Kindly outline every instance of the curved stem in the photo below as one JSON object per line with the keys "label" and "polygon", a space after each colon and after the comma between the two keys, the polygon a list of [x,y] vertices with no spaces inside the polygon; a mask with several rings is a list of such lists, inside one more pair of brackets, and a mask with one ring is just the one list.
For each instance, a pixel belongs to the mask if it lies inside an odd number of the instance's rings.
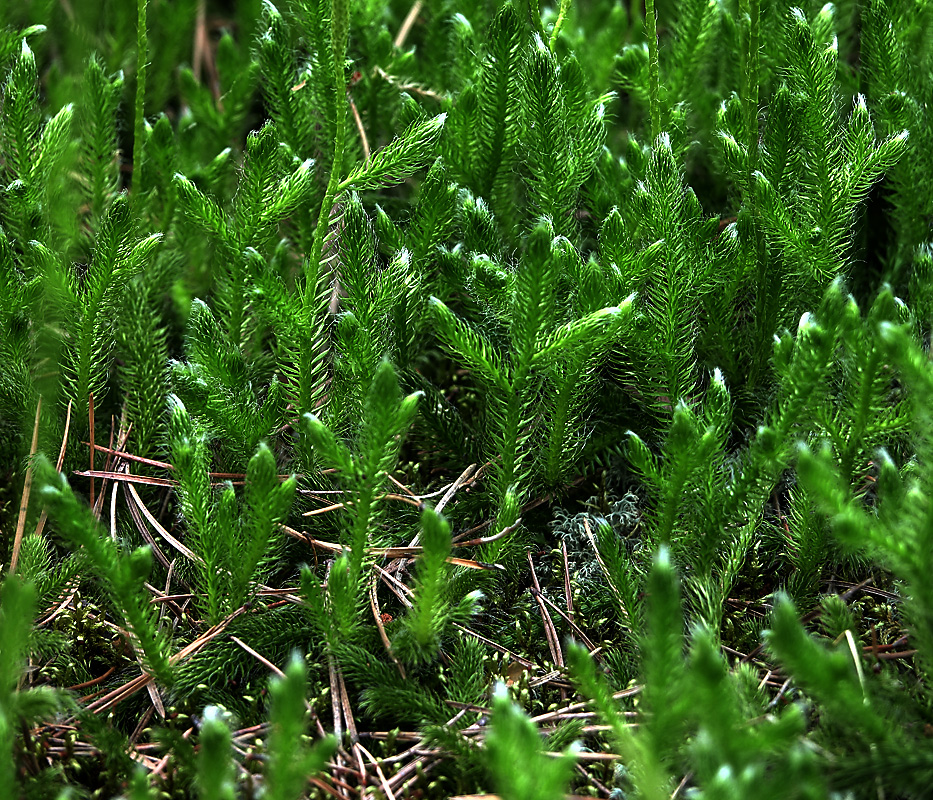
{"label": "curved stem", "polygon": [[549,48],[552,53],[555,51],[556,43],[570,6],[570,0],[561,0],[559,12],[558,16],[553,27],[549,43]]}
{"label": "curved stem", "polygon": [[145,132],[144,105],[146,86],[146,79],[148,55],[147,16],[147,0],[137,0],[137,62],[133,154],[132,192],[136,197],[141,189],[141,170],[143,143]]}
{"label": "curved stem", "polygon": [[657,29],[654,0],[645,0],[646,16],[645,20],[649,54],[649,103],[650,111],[652,144],[656,141],[661,132],[660,98]]}
{"label": "curved stem", "polygon": [[760,4],[759,0],[747,0],[748,23],[746,63],[746,86],[745,99],[748,134],[749,187],[753,187],[754,174],[757,169],[757,163],[759,130],[758,117],[759,89],[759,52]]}

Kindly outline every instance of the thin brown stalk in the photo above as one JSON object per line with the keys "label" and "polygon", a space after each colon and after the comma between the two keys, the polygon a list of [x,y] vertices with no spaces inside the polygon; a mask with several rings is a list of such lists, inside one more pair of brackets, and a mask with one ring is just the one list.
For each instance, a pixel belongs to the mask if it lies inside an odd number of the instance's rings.
{"label": "thin brown stalk", "polygon": [[[545,495],[545,496],[533,499],[521,506],[520,513],[524,514],[551,501],[551,495]],[[454,537],[454,543],[471,534],[484,530],[492,525],[494,519],[490,519],[461,533]],[[584,479],[580,478],[573,482],[570,486],[575,486]]]}
{"label": "thin brown stalk", "polygon": [[[342,739],[343,735],[342,714],[336,670],[336,665],[332,654],[327,655],[328,674],[331,693],[331,709],[333,718],[334,730],[334,735],[339,743]],[[327,576],[329,580],[330,565],[329,564]]]}
{"label": "thin brown stalk", "polygon": [[501,645],[475,632],[459,623],[454,623],[454,627],[472,637],[503,654],[508,656],[513,660],[530,670],[535,670],[540,668],[533,662],[518,655]]}
{"label": "thin brown stalk", "polygon": [[414,606],[409,598],[413,595],[412,590],[387,570],[374,563],[373,569],[396,596],[402,604],[409,608]]}
{"label": "thin brown stalk", "polygon": [[[334,785],[336,791],[334,796],[347,800],[357,791],[355,787],[331,774],[329,777]],[[337,752],[340,753],[330,765],[333,772],[341,772],[349,774],[358,780],[358,775],[356,770],[345,765],[343,761],[346,756],[342,748]]]}
{"label": "thin brown stalk", "polygon": [[671,800],[675,800],[693,776],[693,772],[689,772],[684,775],[682,779],[674,790],[671,796]]}
{"label": "thin brown stalk", "polygon": [[590,651],[592,655],[598,649],[579,627],[575,624],[573,620],[553,602],[543,595],[540,595],[542,600],[557,613],[567,622],[573,632]]}
{"label": "thin brown stalk", "polygon": [[287,677],[284,672],[274,664],[244,642],[235,635],[231,635],[230,639],[245,651],[261,663],[272,672],[281,678]]}
{"label": "thin brown stalk", "polygon": [[95,461],[94,457],[95,451],[94,445],[95,439],[95,424],[94,393],[89,393],[89,405],[88,410],[90,434],[89,469],[91,474],[90,483],[90,491],[89,495],[91,508],[95,507],[95,484],[93,475],[95,468]]}
{"label": "thin brown stalk", "polygon": [[533,585],[532,594],[538,605],[552,657],[554,664],[561,668],[565,666],[558,633],[546,605],[541,598],[540,585],[535,572],[533,560],[529,551],[527,557],[529,563]]}
{"label": "thin brown stalk", "polygon": [[176,482],[168,479],[145,476],[134,475],[127,473],[106,471],[102,470],[95,470],[93,471],[77,471],[73,474],[80,477],[101,478],[117,481],[124,483],[166,487],[170,488],[175,486]]}
{"label": "thin brown stalk", "polygon": [[[230,639],[249,654],[255,658],[272,672],[282,679],[286,677],[284,672],[270,661],[240,639],[237,636],[231,635]],[[305,698],[304,702],[306,710],[313,713],[313,707]]]}
{"label": "thin brown stalk", "polygon": [[[619,754],[599,752],[591,752],[581,751],[576,754],[576,758],[581,761],[615,761],[621,758]],[[566,755],[561,752],[547,751],[543,751],[544,755],[555,758],[561,758]]]}
{"label": "thin brown stalk", "polygon": [[573,687],[565,680],[560,680],[565,677],[563,670],[554,670],[546,674],[533,679],[528,682],[529,688],[536,688],[543,685],[549,684],[563,690]]}
{"label": "thin brown stalk", "polygon": [[313,509],[303,513],[305,517],[317,516],[341,509],[345,507],[345,503],[340,503],[316,509]]}
{"label": "thin brown stalk", "polygon": [[[150,674],[143,673],[122,686],[115,689],[87,706],[86,710],[98,714],[113,707],[123,700],[131,696],[154,680]],[[246,612],[245,606],[236,610],[178,652],[169,657],[169,663],[173,666],[185,660],[222,634],[234,619]]]}
{"label": "thin brown stalk", "polygon": [[588,781],[594,785],[601,794],[603,796],[607,797],[611,795],[611,790],[594,776],[587,772],[584,766],[580,764],[576,764],[575,767],[578,772]]}
{"label": "thin brown stalk", "polygon": [[[148,726],[155,710],[154,706],[150,706],[140,718],[130,737],[130,742],[135,745],[142,734]],[[131,756],[138,761],[142,761],[147,758],[154,763],[157,763],[155,759],[151,757],[142,756],[137,750],[135,754],[131,753]]]}
{"label": "thin brown stalk", "polygon": [[[544,722],[562,718],[560,717],[569,712],[581,710],[590,705],[591,701],[584,701],[571,704],[561,709],[542,714],[531,718],[539,727]],[[617,692],[612,695],[612,699],[620,699],[634,696],[638,694],[643,690],[640,685]]]}
{"label": "thin brown stalk", "polygon": [[35,627],[41,627],[51,622],[69,606],[73,600],[77,592],[77,587],[74,587],[66,598],[49,616],[37,622]]}
{"label": "thin brown stalk", "polygon": [[491,536],[478,538],[466,541],[458,541],[452,542],[452,547],[463,547],[468,546],[481,545],[495,541],[508,535],[518,529],[522,522],[522,518],[520,516],[513,524],[503,529],[498,533]]}
{"label": "thin brown stalk", "polygon": [[462,713],[470,712],[471,713],[489,714],[493,711],[488,707],[445,699],[444,703],[456,709],[459,709],[458,716]]}
{"label": "thin brown stalk", "polygon": [[[56,463],[56,471],[60,472],[63,464],[67,446],[68,437],[70,429],[72,406],[72,401],[69,400],[66,412],[65,426],[59,453]],[[40,515],[35,531],[35,536],[41,536],[47,517],[47,513],[44,509]]]}
{"label": "thin brown stalk", "polygon": [[383,772],[379,763],[367,749],[357,742],[355,746],[363,753],[374,766],[380,781],[382,787],[388,800],[395,800],[395,796]]}
{"label": "thin brown stalk", "polygon": [[359,134],[364,154],[364,162],[368,167],[371,157],[371,152],[367,136],[358,110],[352,98],[348,92],[348,100],[357,130]]}
{"label": "thin brown stalk", "polygon": [[[126,465],[122,463],[120,458],[107,452],[104,468],[105,472],[114,472],[123,473],[128,472]],[[125,419],[125,407],[124,409],[124,416],[121,420],[117,438],[117,449],[122,450],[127,440],[132,429],[132,423],[124,427]],[[94,507],[95,511],[95,516],[100,517],[103,500],[108,483],[108,479],[104,478],[102,484],[99,498],[97,503]],[[113,446],[113,417],[112,420],[110,434],[110,450]]]}
{"label": "thin brown stalk", "polygon": [[443,102],[449,98],[446,94],[429,89],[418,83],[403,80],[387,72],[378,66],[373,69],[373,74],[379,76],[388,83],[402,91],[413,92],[421,96],[429,98],[439,102]]}
{"label": "thin brown stalk", "polygon": [[112,666],[101,675],[97,677],[81,683],[63,688],[67,691],[76,691],[94,686],[104,681],[113,674],[116,669],[116,666]]}
{"label": "thin brown stalk", "polygon": [[[165,707],[160,694],[154,682],[150,682],[146,687],[148,693],[152,702],[152,706],[163,720],[166,716]],[[136,651],[137,662],[142,666],[141,657],[139,651]]]}
{"label": "thin brown stalk", "polygon": [[118,494],[119,484],[114,483],[111,491],[110,514],[110,530],[111,540],[117,541],[116,518],[117,494]]}
{"label": "thin brown stalk", "polygon": [[377,576],[374,572],[369,591],[370,605],[379,635],[387,654],[396,666],[402,679],[406,679],[406,675],[403,665],[399,662],[394,653],[386,632],[378,602],[377,591]]}
{"label": "thin brown stalk", "polygon": [[388,479],[414,499],[424,501],[442,495],[446,498],[439,503],[435,510],[441,511],[445,505],[449,502],[450,496],[460,488],[471,485],[482,475],[484,470],[488,467],[490,462],[488,462],[476,471],[476,464],[471,465],[452,483],[426,494],[418,495],[413,493],[390,474],[386,475]]}
{"label": "thin brown stalk", "polygon": [[[174,559],[168,564],[164,593],[164,595],[168,596],[171,587],[171,583],[174,575],[175,559]],[[160,628],[165,612],[166,604],[161,604],[159,610],[157,620],[157,624]],[[176,605],[175,608],[179,608]]]}
{"label": "thin brown stalk", "polygon": [[402,24],[394,41],[393,45],[396,49],[400,49],[403,45],[415,21],[423,6],[423,0],[417,0],[411,7],[405,19]]}
{"label": "thin brown stalk", "polygon": [[380,500],[386,500],[386,499],[399,501],[420,509],[422,505],[421,502],[406,495],[400,495],[392,493],[387,493],[376,499]]}
{"label": "thin brown stalk", "polygon": [[419,771],[419,767],[423,769],[426,756],[421,756],[402,768],[388,781],[394,792],[398,790],[407,780],[411,776]]}
{"label": "thin brown stalk", "polygon": [[572,619],[574,615],[572,590],[570,577],[568,553],[566,543],[567,542],[562,540],[561,545],[562,560],[563,564],[565,597],[568,617]]}
{"label": "thin brown stalk", "polygon": [[126,488],[139,509],[153,527],[165,541],[189,559],[198,563],[203,563],[203,559],[171,535],[154,517],[142,501],[131,482],[127,483]]}
{"label": "thin brown stalk", "polygon": [[[134,522],[140,533],[152,549],[153,553],[159,562],[167,569],[169,568],[169,560],[158,544],[150,534],[143,520],[138,506],[130,500],[127,505]],[[114,484],[114,490],[118,488],[118,484]]]}
{"label": "thin brown stalk", "polygon": [[[149,601],[150,604],[158,604],[160,608],[159,620],[161,620],[166,607],[170,609],[176,616],[179,621],[190,621],[183,607],[179,605],[175,602],[175,597],[167,595],[163,595],[158,589],[147,582],[143,584],[145,589],[154,595]],[[194,595],[184,595],[186,603],[192,599]]]}
{"label": "thin brown stalk", "polygon": [[196,15],[193,45],[192,63],[195,79],[200,82],[206,53],[209,47],[206,24],[206,0],[198,0]]}
{"label": "thin brown stalk", "polygon": [[[106,494],[107,483],[104,481],[101,487],[101,491],[96,503],[92,506],[96,518],[100,520],[103,508],[103,504]],[[109,471],[113,465],[114,471],[119,471],[121,468],[118,461],[111,465],[111,457],[109,454],[105,457],[104,470]],[[111,415],[111,424],[109,434],[108,447],[113,447],[114,424],[114,419]],[[95,449],[91,447],[90,451],[92,455]]]}
{"label": "thin brown stalk", "polygon": [[445,559],[446,563],[471,569],[482,570],[493,570],[504,571],[505,567],[499,564],[450,556]]}
{"label": "thin brown stalk", "polygon": [[32,484],[32,459],[36,453],[38,445],[38,435],[42,402],[41,395],[37,402],[33,433],[30,450],[30,462],[27,466],[22,497],[16,526],[9,570],[10,575],[15,573],[21,547]]}
{"label": "thin brown stalk", "polygon": [[[416,557],[423,552],[423,548],[417,547],[374,547],[366,548],[366,554],[395,559],[404,559]],[[281,524],[281,529],[294,538],[298,539],[316,548],[332,553],[340,553],[344,548],[338,544],[314,539],[302,532]],[[452,556],[446,559],[448,563],[469,568],[486,570],[495,569],[502,569],[501,565],[490,564],[473,560],[459,558]]]}
{"label": "thin brown stalk", "polygon": [[[379,740],[390,738],[400,741],[420,741],[423,735],[414,731],[394,731],[379,731],[360,733],[361,737]],[[407,752],[383,760],[384,763],[403,760],[409,756]]]}
{"label": "thin brown stalk", "polygon": [[334,788],[319,778],[311,776],[308,780],[315,786],[331,796],[337,798],[342,798],[343,796]]}
{"label": "thin brown stalk", "polygon": [[343,675],[341,670],[337,666],[337,676],[340,693],[341,704],[348,732],[350,736],[351,742],[356,743],[359,738]]}
{"label": "thin brown stalk", "polygon": [[891,660],[911,657],[917,654],[918,650],[914,649],[912,650],[893,652],[883,652],[875,654],[875,657],[879,660]]}
{"label": "thin brown stalk", "polygon": [[435,508],[437,513],[441,513],[445,507],[457,492],[461,486],[465,485],[476,470],[476,464],[471,464],[456,478]]}
{"label": "thin brown stalk", "polygon": [[386,478],[409,496],[414,499],[421,499],[410,490],[410,489],[399,481],[393,476],[389,473],[386,473]]}
{"label": "thin brown stalk", "polygon": [[355,758],[360,776],[360,783],[359,787],[361,796],[364,794],[369,782],[368,779],[368,773],[363,760],[363,756],[359,749],[359,743],[355,742],[351,748],[352,754]]}
{"label": "thin brown stalk", "polygon": [[104,452],[119,458],[135,462],[170,471],[174,469],[173,465],[169,463],[147,458],[117,449],[113,449],[96,444],[93,448],[99,452]]}

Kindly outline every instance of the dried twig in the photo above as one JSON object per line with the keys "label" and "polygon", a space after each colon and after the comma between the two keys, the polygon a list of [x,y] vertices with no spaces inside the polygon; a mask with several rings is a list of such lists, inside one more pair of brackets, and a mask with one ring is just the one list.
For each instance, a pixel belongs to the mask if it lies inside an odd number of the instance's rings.
{"label": "dried twig", "polygon": [[[66,417],[63,436],[57,461],[56,462],[56,471],[60,472],[63,464],[66,451],[70,427],[73,402],[69,400],[66,412]],[[43,509],[35,530],[35,536],[41,536],[47,517],[47,512]]]}
{"label": "dried twig", "polygon": [[538,605],[552,658],[554,664],[562,669],[565,665],[557,631],[546,605],[541,598],[541,592],[540,585],[535,572],[531,553],[527,552],[527,556],[530,567],[532,582],[532,594]]}
{"label": "dried twig", "polygon": [[90,490],[89,495],[91,508],[95,508],[95,484],[93,475],[95,468],[95,458],[94,460],[95,450],[94,446],[95,440],[95,419],[94,394],[90,393],[88,399],[89,404],[88,411],[90,438],[89,461],[89,471],[91,475],[90,482]]}
{"label": "dried twig", "polygon": [[400,49],[403,45],[423,5],[423,0],[416,0],[411,7],[396,36],[393,45],[396,49]]}
{"label": "dried twig", "polygon": [[[113,707],[123,700],[131,696],[154,680],[150,674],[143,673],[122,686],[117,688],[85,707],[87,711],[98,714]],[[229,615],[168,659],[171,665],[178,664],[197,652],[224,632],[231,622],[246,611],[247,607],[243,606]]]}
{"label": "dried twig", "polygon": [[161,537],[173,547],[192,561],[203,564],[203,559],[171,535],[154,517],[142,501],[131,482],[127,483],[126,488],[138,508]]}
{"label": "dried twig", "polygon": [[38,443],[38,434],[41,412],[42,400],[40,396],[37,402],[33,434],[30,450],[30,462],[27,467],[24,482],[23,492],[16,526],[9,570],[10,575],[15,573],[21,546],[32,483],[32,465],[31,460],[36,454]]}
{"label": "dried twig", "polygon": [[370,148],[364,127],[358,110],[355,103],[348,93],[348,100],[358,133],[359,133],[364,153],[364,162],[367,166],[371,159],[371,153]]}
{"label": "dried twig", "polygon": [[378,603],[377,590],[377,576],[374,572],[371,582],[369,591],[370,605],[372,611],[379,635],[387,654],[396,666],[403,680],[407,677],[403,665],[398,660],[393,652],[391,644],[386,633]]}

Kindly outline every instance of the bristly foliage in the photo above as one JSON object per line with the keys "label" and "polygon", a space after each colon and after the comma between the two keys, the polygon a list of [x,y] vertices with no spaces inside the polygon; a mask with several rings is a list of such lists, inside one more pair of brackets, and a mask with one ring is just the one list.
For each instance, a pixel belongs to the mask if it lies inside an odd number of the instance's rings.
{"label": "bristly foliage", "polygon": [[9,786],[14,786],[17,779],[17,766],[14,757],[16,738],[22,728],[33,724],[55,712],[61,704],[61,697],[51,687],[43,686],[23,690],[22,685],[24,664],[29,648],[36,607],[36,589],[33,583],[22,581],[17,575],[9,575],[0,587],[0,779],[5,780]]}
{"label": "bristly foliage", "polygon": [[67,544],[74,548],[81,548],[104,587],[124,626],[129,633],[132,646],[137,649],[147,668],[162,682],[169,683],[172,675],[168,654],[168,644],[166,635],[155,627],[155,612],[145,601],[142,586],[149,576],[152,566],[152,552],[147,546],[130,552],[120,552],[115,541],[105,534],[89,509],[82,506],[63,475],[55,472],[54,468],[41,454],[36,463],[37,476],[45,506]]}
{"label": "bristly foliage", "polygon": [[415,393],[403,398],[391,362],[382,360],[368,388],[359,429],[353,433],[353,450],[317,417],[307,414],[302,420],[307,446],[313,448],[323,462],[336,470],[346,496],[353,499],[341,504],[345,511],[342,540],[344,555],[335,562],[327,581],[327,595],[307,568],[302,574],[302,585],[316,623],[331,650],[341,643],[352,643],[357,636],[361,621],[360,613],[370,578],[368,548],[377,543],[377,523],[384,513],[381,491],[398,461],[401,438],[413,420],[420,394]]}
{"label": "bristly foliage", "polygon": [[283,676],[274,678],[270,683],[272,702],[270,717],[272,731],[269,742],[270,755],[265,772],[268,796],[274,800],[295,800],[303,796],[308,777],[321,771],[336,748],[337,742],[331,737],[322,739],[309,748],[304,741],[306,727],[307,665],[299,655],[294,653]]}
{"label": "bristly foliage", "polygon": [[449,523],[433,509],[428,508],[421,515],[421,541],[423,552],[418,565],[418,572],[412,594],[411,606],[401,621],[401,630],[391,645],[395,654],[404,661],[411,663],[429,662],[438,657],[448,626],[453,622],[465,623],[478,612],[482,594],[476,590],[460,600],[451,596],[451,589],[455,589],[458,584],[449,582],[449,574],[452,568],[447,563],[451,548]]}
{"label": "bristly foliage", "polygon": [[97,234],[93,256],[83,275],[79,276],[71,265],[62,261],[60,255],[38,242],[32,243],[35,258],[42,266],[47,286],[66,334],[63,350],[63,366],[62,383],[65,397],[72,402],[79,419],[86,419],[91,396],[99,403],[106,395],[108,374],[112,364],[115,335],[113,318],[118,312],[120,295],[125,289],[126,283],[143,268],[161,239],[161,234],[156,233],[137,240],[132,233],[132,220],[128,198],[121,194],[111,204]]}
{"label": "bristly foliage", "polygon": [[[53,214],[53,208],[64,185],[63,174],[74,150],[71,128],[74,114],[73,105],[66,105],[51,120],[45,121],[40,107],[37,67],[34,53],[23,35],[19,54],[15,57],[3,84],[2,123],[0,134],[4,153],[3,174],[3,223],[21,243],[32,240],[47,241],[52,234],[52,222],[61,218]],[[41,25],[26,33],[39,33]]]}
{"label": "bristly foliage", "polygon": [[914,797],[925,793],[933,768],[926,732],[933,689],[930,356],[933,327],[933,4],[928,0],[845,0],[829,5],[667,0],[663,2],[470,0],[386,4],[373,0],[242,0],[222,15],[206,0],[0,4],[0,558],[11,566],[0,587],[0,783],[18,796],[298,798],[337,793],[534,798],[613,793],[633,797]]}
{"label": "bristly foliage", "polygon": [[124,83],[122,71],[108,77],[103,64],[93,55],[88,61],[83,80],[85,94],[83,102],[79,108],[78,121],[84,138],[81,156],[81,165],[87,177],[86,193],[85,197],[90,211],[89,226],[91,233],[97,233],[106,210],[119,188],[119,167],[120,163],[116,119]]}
{"label": "bristly foliage", "polygon": [[[563,787],[569,778],[574,764],[576,747],[572,746],[558,758],[551,758],[543,753],[541,740],[534,724],[511,700],[504,685],[500,683],[493,693],[493,708],[487,745],[489,767],[501,795],[516,800],[556,800],[564,795]],[[516,764],[521,764],[523,769],[515,769]]]}
{"label": "bristly foliage", "polygon": [[576,240],[576,214],[578,190],[592,171],[603,144],[605,133],[603,121],[608,95],[591,102],[587,97],[585,79],[576,60],[570,57],[560,66],[551,52],[539,38],[535,38],[534,46],[528,55],[522,82],[523,132],[520,141],[528,173],[527,186],[530,206],[535,214],[551,218],[558,234]]}
{"label": "bristly foliage", "polygon": [[265,444],[260,444],[247,466],[244,508],[240,508],[233,488],[229,483],[216,500],[209,480],[206,434],[189,415],[183,404],[175,399],[170,422],[171,453],[178,484],[178,496],[188,528],[188,544],[184,553],[192,563],[200,592],[199,601],[210,623],[215,624],[249,600],[258,587],[275,558],[281,536],[276,525],[287,517],[293,501],[296,483],[293,477],[280,482],[274,457]]}
{"label": "bristly foliage", "polygon": [[154,307],[154,301],[142,282],[137,282],[127,292],[122,316],[117,334],[117,351],[121,364],[121,379],[125,389],[127,417],[133,427],[131,440],[138,455],[148,455],[163,443],[167,426],[169,375],[167,334]]}
{"label": "bristly foliage", "polygon": [[[621,307],[610,306],[576,317],[559,296],[559,288],[576,270],[579,256],[567,238],[555,236],[551,222],[545,217],[531,231],[521,260],[514,272],[506,272],[496,303],[504,325],[500,331],[491,331],[506,342],[508,349],[500,353],[490,338],[458,318],[439,298],[432,299],[441,338],[447,347],[468,364],[487,390],[487,427],[492,452],[501,454],[496,477],[500,509],[496,524],[499,531],[513,525],[518,518],[517,505],[524,501],[535,467],[530,444],[539,433],[535,428],[546,389],[555,416],[563,416],[553,430],[554,443],[550,449],[550,478],[553,482],[555,451],[565,458],[575,447],[564,426],[570,421],[569,385],[578,382],[587,366],[586,355],[619,336],[631,305],[631,297]],[[571,359],[572,370],[561,375],[552,366],[563,359]],[[500,546],[496,544],[486,555],[494,560]],[[549,366],[553,381],[544,383]]]}

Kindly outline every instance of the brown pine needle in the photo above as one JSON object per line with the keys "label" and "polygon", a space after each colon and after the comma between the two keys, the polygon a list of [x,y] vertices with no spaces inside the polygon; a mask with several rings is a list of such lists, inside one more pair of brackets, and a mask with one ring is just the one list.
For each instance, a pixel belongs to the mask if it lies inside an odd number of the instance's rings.
{"label": "brown pine needle", "polygon": [[95,461],[94,457],[95,451],[95,421],[94,396],[91,392],[88,399],[89,401],[88,413],[90,436],[89,463],[90,483],[90,504],[93,509],[96,505],[95,500],[95,483],[94,479]]}
{"label": "brown pine needle", "polygon": [[401,26],[395,39],[393,45],[396,49],[400,49],[404,44],[410,31],[420,12],[423,5],[423,0],[417,0],[413,4]]}
{"label": "brown pine needle", "polygon": [[30,462],[26,470],[23,492],[16,526],[9,570],[10,575],[15,573],[22,542],[32,483],[32,459],[36,454],[38,443],[38,434],[41,412],[42,400],[41,395],[37,403],[33,434],[30,450]]}

